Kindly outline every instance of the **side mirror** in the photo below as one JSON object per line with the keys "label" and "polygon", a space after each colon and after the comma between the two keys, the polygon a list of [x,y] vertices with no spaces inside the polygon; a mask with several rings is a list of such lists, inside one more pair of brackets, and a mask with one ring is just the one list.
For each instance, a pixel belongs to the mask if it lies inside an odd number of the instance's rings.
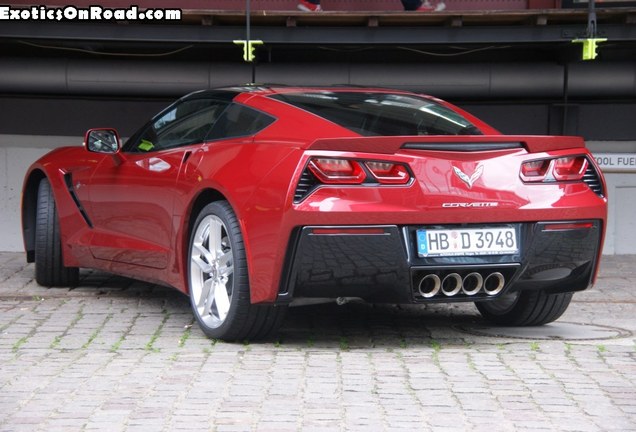
{"label": "side mirror", "polygon": [[101,129],[92,129],[88,130],[85,136],[84,144],[87,150],[91,152],[111,154],[116,154],[121,148],[119,136],[115,129],[99,128]]}

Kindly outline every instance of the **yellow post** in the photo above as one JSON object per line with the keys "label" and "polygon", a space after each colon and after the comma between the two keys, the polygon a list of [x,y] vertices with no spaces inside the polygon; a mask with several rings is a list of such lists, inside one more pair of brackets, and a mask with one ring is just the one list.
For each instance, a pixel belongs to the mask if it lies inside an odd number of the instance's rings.
{"label": "yellow post", "polygon": [[576,39],[571,42],[576,43],[581,43],[583,48],[582,55],[582,60],[593,60],[598,56],[597,49],[597,44],[608,41],[606,38],[588,38],[584,39]]}
{"label": "yellow post", "polygon": [[264,44],[262,40],[233,40],[234,44],[243,46],[243,57],[244,61],[248,62],[252,62],[255,58],[254,49],[255,51],[256,46]]}

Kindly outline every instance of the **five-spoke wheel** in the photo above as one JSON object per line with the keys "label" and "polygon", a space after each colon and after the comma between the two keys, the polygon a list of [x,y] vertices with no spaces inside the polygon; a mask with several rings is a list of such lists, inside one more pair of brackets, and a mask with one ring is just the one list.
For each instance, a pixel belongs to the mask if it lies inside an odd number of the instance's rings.
{"label": "five-spoke wheel", "polygon": [[227,227],[217,215],[208,215],[201,220],[194,234],[191,249],[191,264],[190,268],[191,294],[198,315],[207,327],[216,328],[223,324],[229,312],[233,291],[233,252],[229,241]]}

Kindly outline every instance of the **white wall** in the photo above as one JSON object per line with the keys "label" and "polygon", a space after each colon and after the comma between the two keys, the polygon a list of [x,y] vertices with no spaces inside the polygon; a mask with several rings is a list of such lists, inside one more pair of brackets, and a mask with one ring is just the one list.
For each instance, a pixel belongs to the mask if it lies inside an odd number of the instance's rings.
{"label": "white wall", "polygon": [[[609,169],[604,172],[607,186],[608,206],[608,222],[603,252],[608,255],[619,254],[636,254],[636,172],[619,172]],[[610,153],[631,153],[636,155],[636,142],[630,141],[595,141],[587,143],[587,147],[596,155]]]}
{"label": "white wall", "polygon": [[23,244],[21,234],[21,228],[20,211],[22,184],[28,166],[51,149],[66,145],[82,145],[83,137],[36,136],[20,135],[0,135],[0,251],[23,251]]}
{"label": "white wall", "polygon": [[612,255],[615,254],[636,254],[636,173],[606,173],[605,176],[607,185],[608,207],[608,223],[604,248],[604,254]]}
{"label": "white wall", "polygon": [[[25,172],[30,164],[51,149],[66,145],[81,145],[83,137],[4,135],[0,134],[0,251],[23,251],[23,245],[21,236],[20,203],[22,184]],[[636,254],[636,202],[636,173],[609,173],[605,174],[608,187],[609,205],[607,234],[604,249],[604,254]],[[594,153],[621,152],[636,153],[636,142],[592,142],[587,144]]]}

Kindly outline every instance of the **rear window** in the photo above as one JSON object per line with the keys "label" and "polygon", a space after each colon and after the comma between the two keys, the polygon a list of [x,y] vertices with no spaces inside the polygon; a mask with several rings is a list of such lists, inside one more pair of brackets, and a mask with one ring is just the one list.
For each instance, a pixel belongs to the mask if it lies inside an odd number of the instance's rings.
{"label": "rear window", "polygon": [[271,95],[272,98],[285,102],[314,114],[364,136],[438,135],[482,135],[481,131],[461,115],[452,110],[429,99],[412,95],[366,92],[339,92],[322,91]]}

